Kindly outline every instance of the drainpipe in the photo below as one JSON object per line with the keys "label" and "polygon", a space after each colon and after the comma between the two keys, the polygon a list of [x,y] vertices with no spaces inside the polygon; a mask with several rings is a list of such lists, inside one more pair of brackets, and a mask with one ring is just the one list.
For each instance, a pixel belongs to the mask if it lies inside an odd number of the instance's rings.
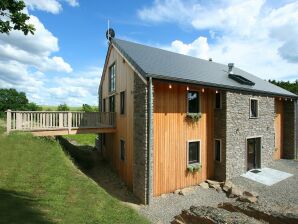
{"label": "drainpipe", "polygon": [[148,168],[147,177],[147,185],[148,183],[147,190],[147,204],[149,204],[151,203],[152,193],[152,147],[152,127],[153,127],[152,123],[152,119],[153,101],[153,92],[152,81],[152,77],[150,77],[149,80],[149,85],[147,101],[148,108],[148,140],[147,159],[148,163],[147,170]]}

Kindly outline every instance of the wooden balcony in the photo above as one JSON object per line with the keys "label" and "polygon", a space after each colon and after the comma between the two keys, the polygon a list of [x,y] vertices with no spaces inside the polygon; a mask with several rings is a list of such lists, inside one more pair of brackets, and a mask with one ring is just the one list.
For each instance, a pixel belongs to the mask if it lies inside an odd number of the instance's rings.
{"label": "wooden balcony", "polygon": [[7,110],[7,133],[10,133],[12,131],[26,131],[31,133],[36,136],[49,136],[62,135],[73,134],[96,133],[111,133],[116,131],[116,113],[112,112],[73,112],[67,111],[63,112],[59,111],[15,111]]}

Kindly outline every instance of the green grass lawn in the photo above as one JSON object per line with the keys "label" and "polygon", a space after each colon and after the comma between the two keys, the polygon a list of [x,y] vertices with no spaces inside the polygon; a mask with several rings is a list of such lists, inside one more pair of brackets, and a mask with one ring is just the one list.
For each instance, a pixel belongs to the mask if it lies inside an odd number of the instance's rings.
{"label": "green grass lawn", "polygon": [[97,135],[95,134],[79,134],[77,135],[68,135],[62,136],[65,138],[69,140],[73,140],[79,144],[80,145],[86,145],[93,146],[94,148],[95,144],[95,139]]}
{"label": "green grass lawn", "polygon": [[123,205],[117,200],[108,194],[100,187],[76,168],[57,142],[49,139],[32,137],[31,135],[22,133],[14,133],[8,136],[3,135],[3,127],[0,134],[0,223],[149,223],[135,211]]}

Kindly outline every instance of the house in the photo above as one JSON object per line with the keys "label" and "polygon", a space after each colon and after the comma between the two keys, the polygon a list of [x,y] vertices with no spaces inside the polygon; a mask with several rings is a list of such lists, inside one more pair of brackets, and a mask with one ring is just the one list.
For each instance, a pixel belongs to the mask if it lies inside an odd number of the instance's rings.
{"label": "house", "polygon": [[99,104],[102,112],[116,112],[116,133],[106,133],[99,136],[99,143],[102,153],[129,188],[143,203],[149,203],[152,198],[157,196],[200,183],[208,179],[226,180],[232,178],[252,169],[269,166],[276,159],[293,159],[296,145],[295,120],[297,96],[285,90],[244,71],[236,67],[231,63],[227,65],[183,55],[111,37],[99,89]]}

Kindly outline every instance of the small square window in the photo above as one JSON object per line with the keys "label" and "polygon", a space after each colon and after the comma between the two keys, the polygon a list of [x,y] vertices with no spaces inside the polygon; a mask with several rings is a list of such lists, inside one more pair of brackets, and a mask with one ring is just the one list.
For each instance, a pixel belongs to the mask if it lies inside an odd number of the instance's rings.
{"label": "small square window", "polygon": [[219,162],[221,162],[221,141],[218,139],[216,139],[215,142],[215,160]]}
{"label": "small square window", "polygon": [[257,118],[258,116],[258,100],[256,99],[250,99],[250,118]]}
{"label": "small square window", "polygon": [[124,140],[120,140],[120,159],[123,161],[125,161],[125,141]]}
{"label": "small square window", "polygon": [[124,91],[120,93],[120,114],[125,114],[125,92]]}
{"label": "small square window", "polygon": [[195,91],[188,91],[187,95],[188,105],[188,111],[186,112],[191,113],[199,113],[199,92]]}
{"label": "small square window", "polygon": [[188,142],[188,164],[191,164],[200,163],[200,141],[195,141],[191,142]]}
{"label": "small square window", "polygon": [[221,92],[217,92],[215,95],[215,108],[217,109],[221,109]]}

